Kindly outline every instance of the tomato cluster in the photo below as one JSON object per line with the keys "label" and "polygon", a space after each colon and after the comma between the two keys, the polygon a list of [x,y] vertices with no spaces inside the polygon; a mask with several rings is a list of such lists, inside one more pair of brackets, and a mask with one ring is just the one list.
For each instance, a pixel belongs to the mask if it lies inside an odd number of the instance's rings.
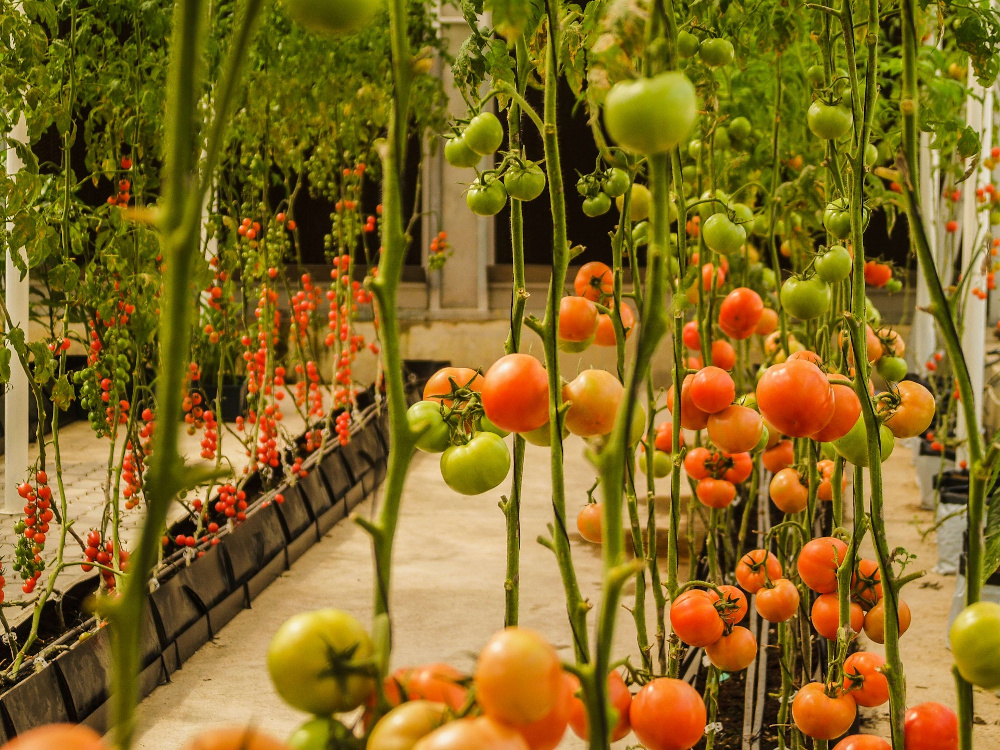
{"label": "tomato cluster", "polygon": [[38,470],[34,475],[34,486],[29,482],[22,482],[17,489],[18,495],[25,500],[24,512],[26,516],[15,524],[15,532],[18,536],[15,548],[15,560],[12,566],[15,572],[19,573],[24,582],[22,588],[25,594],[32,594],[45,565],[40,553],[44,550],[50,522],[54,519],[54,512],[51,506],[52,492],[49,486],[47,473],[43,470]]}

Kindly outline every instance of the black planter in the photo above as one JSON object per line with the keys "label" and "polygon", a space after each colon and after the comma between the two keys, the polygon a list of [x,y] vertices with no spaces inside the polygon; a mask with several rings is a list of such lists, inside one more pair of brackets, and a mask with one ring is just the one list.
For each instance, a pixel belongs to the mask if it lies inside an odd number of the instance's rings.
{"label": "black planter", "polygon": [[72,720],[59,670],[47,667],[28,676],[2,695],[0,698],[10,719],[12,730],[19,735],[41,725],[58,722],[67,722]]}
{"label": "black planter", "polygon": [[55,659],[54,666],[62,676],[63,682],[68,686],[69,696],[68,706],[72,721],[79,722],[92,713],[106,700],[110,690],[110,677],[111,655],[110,633],[107,628],[102,628],[83,641],[79,642]]}
{"label": "black planter", "polygon": [[233,583],[238,586],[244,585],[266,566],[279,557],[284,561],[285,536],[277,510],[273,504],[267,507],[262,507],[252,514],[237,528],[237,532],[222,536],[218,546],[225,550],[230,564],[230,571]]}

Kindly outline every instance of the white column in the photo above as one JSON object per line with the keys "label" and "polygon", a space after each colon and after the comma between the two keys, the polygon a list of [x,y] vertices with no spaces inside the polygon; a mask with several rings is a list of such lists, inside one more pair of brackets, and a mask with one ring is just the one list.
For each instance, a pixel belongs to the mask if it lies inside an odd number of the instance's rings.
{"label": "white column", "polygon": [[[14,514],[22,512],[24,501],[17,493],[17,487],[21,482],[28,467],[29,400],[30,394],[27,376],[12,350],[11,355],[11,377],[5,395],[4,448],[5,478],[4,512]],[[5,300],[14,326],[23,329],[27,341],[29,317],[29,276],[27,272],[22,279],[20,270],[13,263],[12,254],[17,252],[26,265],[25,248],[8,248],[5,273]],[[25,166],[10,143],[15,142],[26,143],[28,139],[23,114],[7,139],[6,167],[8,175],[14,176]],[[7,223],[8,237],[12,229],[12,222]]]}
{"label": "white column", "polygon": [[[973,289],[986,289],[986,271],[989,255],[984,253],[989,227],[988,217],[978,209],[976,189],[990,180],[989,170],[980,166],[974,181],[970,178],[963,190],[962,220],[963,230],[961,268],[969,276],[964,309],[964,324],[962,332],[962,349],[970,373],[977,422],[981,421],[983,404],[982,395],[984,380],[984,354],[986,315],[986,301],[972,294]],[[983,158],[989,157],[991,148],[993,95],[992,88],[985,90],[978,85],[970,66],[969,83],[970,95],[967,102],[967,125],[981,134]],[[965,421],[959,418],[957,433],[960,438],[966,437]],[[966,458],[966,451],[960,451],[960,458]]]}
{"label": "white column", "polygon": [[[929,146],[930,138],[929,133],[921,133],[920,138],[919,163],[919,193],[924,225],[935,266],[939,263],[937,235],[937,217],[940,198],[938,162],[937,153],[932,151]],[[934,351],[936,346],[935,325],[932,314],[921,311],[930,305],[930,295],[922,270],[918,264],[916,280],[916,309],[914,313],[910,342],[913,353],[914,369],[921,374],[925,374],[925,364]]]}

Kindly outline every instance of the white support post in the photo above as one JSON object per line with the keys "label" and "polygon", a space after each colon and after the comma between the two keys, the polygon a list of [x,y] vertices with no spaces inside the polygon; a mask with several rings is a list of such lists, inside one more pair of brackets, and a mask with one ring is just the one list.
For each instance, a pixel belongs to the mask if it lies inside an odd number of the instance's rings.
{"label": "white support post", "polygon": [[[931,151],[929,133],[921,133],[920,138],[919,165],[919,192],[925,228],[935,266],[939,263],[937,233],[937,217],[940,198],[938,161],[936,152]],[[935,324],[931,313],[921,311],[927,308],[931,302],[927,284],[919,266],[916,277],[916,305],[910,339],[916,371],[926,375],[925,365],[935,350],[936,345]]]}
{"label": "white support post", "polygon": [[[22,513],[24,503],[16,491],[28,466],[29,409],[30,392],[27,375],[12,350],[11,355],[11,377],[5,394],[4,445],[5,487],[3,512],[11,514]],[[26,272],[23,278],[20,271],[13,262],[13,253],[17,253],[26,265],[25,249],[8,247],[5,274],[5,299],[13,326],[23,329],[27,341],[29,318],[29,276]],[[26,123],[23,114],[7,138],[6,168],[8,176],[14,177],[24,165],[12,146],[12,142],[27,143]],[[12,222],[7,222],[8,237],[12,229]]]}
{"label": "white support post", "polygon": [[[974,407],[978,422],[982,422],[986,323],[986,300],[972,294],[972,289],[986,290],[986,270],[990,255],[983,255],[988,236],[989,220],[980,210],[976,190],[990,180],[989,170],[981,166],[963,189],[962,222],[963,227],[962,248],[962,271],[969,275],[964,311],[962,334],[962,347],[969,372],[975,401]],[[983,158],[988,158],[991,150],[992,128],[993,90],[980,87],[970,67],[969,78],[970,95],[967,101],[967,125],[980,134]],[[961,439],[967,437],[964,420],[958,419],[957,435]],[[967,453],[961,449],[958,457],[967,459]]]}

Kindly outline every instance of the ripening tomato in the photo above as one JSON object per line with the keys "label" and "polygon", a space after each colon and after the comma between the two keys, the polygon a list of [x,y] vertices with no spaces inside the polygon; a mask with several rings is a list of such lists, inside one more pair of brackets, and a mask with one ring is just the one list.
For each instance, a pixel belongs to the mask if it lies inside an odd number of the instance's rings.
{"label": "ripening tomato", "polygon": [[577,295],[592,301],[598,301],[603,297],[611,296],[614,291],[613,273],[610,267],[600,261],[593,261],[585,264],[579,269],[574,280],[574,290]]}
{"label": "ripening tomato", "polygon": [[727,507],[735,500],[736,490],[732,482],[722,479],[716,479],[709,477],[699,481],[696,486],[696,495],[699,501],[708,507],[719,509]]}
{"label": "ripening tomato", "polygon": [[701,410],[709,414],[713,414],[720,411],[731,404],[735,397],[735,384],[731,376],[724,369],[714,366],[707,366],[694,375],[690,388],[690,393],[693,403]]}
{"label": "ripening tomato", "polygon": [[884,287],[888,281],[892,278],[893,272],[891,266],[881,263],[876,260],[867,260],[864,265],[864,272],[865,284],[878,288]]}
{"label": "ripening tomato", "polygon": [[778,323],[778,315],[776,311],[770,308],[764,308],[762,312],[761,317],[754,331],[756,335],[767,336],[776,330]]}
{"label": "ripening tomato", "polygon": [[832,537],[821,537],[808,542],[801,548],[797,561],[797,569],[802,582],[808,587],[818,593],[830,593],[837,590],[837,569],[846,556],[847,550],[847,545],[839,539]]}
{"label": "ripening tomato", "polygon": [[598,310],[594,302],[584,297],[574,296],[564,296],[560,303],[558,330],[557,336],[560,349],[572,353],[584,351],[594,340],[598,325]]}
{"label": "ripening tomato", "polygon": [[819,682],[813,682],[802,687],[795,695],[792,705],[792,712],[794,723],[802,733],[811,738],[828,740],[836,738],[846,733],[854,722],[857,712],[857,705],[852,696],[843,692],[837,688],[830,688],[834,695],[828,695],[826,686]]}
{"label": "ripening tomato", "polygon": [[366,750],[410,750],[418,741],[443,725],[447,720],[448,707],[443,704],[424,700],[411,700],[396,707],[383,716],[374,727],[367,741]]}
{"label": "ripening tomato", "polygon": [[589,542],[598,544],[602,542],[602,519],[603,507],[601,503],[597,502],[593,503],[589,503],[582,508],[578,515],[577,522],[577,527],[580,534],[583,539]]}
{"label": "ripening tomato", "polygon": [[[654,446],[656,450],[668,454],[673,453],[673,424],[669,421],[665,421],[657,425],[655,431]],[[680,431],[679,443],[679,447],[684,447],[684,434]]]}
{"label": "ripening tomato", "polygon": [[564,402],[572,402],[565,416],[565,424],[571,433],[584,437],[607,435],[612,431],[624,390],[620,381],[612,374],[604,370],[590,369],[583,371],[575,378],[563,387],[562,396]]}
{"label": "ripening tomato", "polygon": [[530,750],[527,743],[516,730],[488,716],[482,716],[477,718],[464,718],[451,721],[422,738],[414,745],[412,750],[467,750],[472,747],[478,750]]}
{"label": "ripening tomato", "polygon": [[1000,662],[997,657],[1000,652],[1000,605],[994,602],[980,601],[966,607],[955,619],[950,627],[949,638],[952,651],[959,673],[970,683],[986,689],[994,689],[1000,685]]}
{"label": "ripening tomato", "polygon": [[561,664],[554,648],[537,633],[529,629],[513,626],[500,631],[491,638],[480,652],[473,677],[477,700],[485,715],[513,726],[528,724],[543,719],[556,705],[564,685]]}
{"label": "ripening tomato", "polygon": [[[602,313],[598,315],[598,324],[594,339],[594,344],[603,347],[610,347],[618,345],[613,321],[610,315]],[[621,311],[622,326],[625,331],[625,338],[628,340],[635,328],[635,320],[633,311],[629,305],[623,303]],[[613,300],[609,300],[607,306],[614,310]]]}
{"label": "ripening tomato", "polygon": [[725,454],[724,458],[732,462],[732,466],[723,472],[723,478],[735,484],[739,484],[749,478],[753,471],[753,461],[749,452],[742,452],[733,454]]}
{"label": "ripening tomato", "polygon": [[755,636],[745,627],[735,626],[729,635],[724,635],[714,643],[706,646],[706,653],[713,665],[723,671],[732,673],[741,671],[746,668],[756,659],[758,646]]}
{"label": "ripening tomato", "polygon": [[892,750],[891,744],[887,741],[879,737],[872,735],[850,735],[839,742],[832,750]]}
{"label": "ripening tomato", "polygon": [[415,667],[397,669],[385,680],[384,691],[388,702],[393,706],[402,703],[404,694],[407,700],[423,700],[446,705],[454,711],[459,711],[466,703],[468,691],[461,682],[466,678],[458,669],[446,663],[431,663]]}
{"label": "ripening tomato", "polygon": [[[268,669],[276,691],[290,705],[302,711],[323,716],[352,710],[365,702],[375,689],[375,681],[352,663],[369,661],[374,656],[374,646],[367,632],[356,618],[343,611],[328,608],[296,614],[284,622],[272,638],[267,655]],[[342,664],[331,662],[331,650],[343,656]]]}
{"label": "ripening tomato", "polygon": [[793,352],[788,356],[786,361],[801,360],[809,361],[818,366],[823,366],[823,359],[817,353],[804,349],[802,350]]}
{"label": "ripening tomato", "polygon": [[[627,736],[631,730],[629,718],[629,711],[632,700],[632,695],[620,674],[616,671],[610,671],[607,680],[607,691],[606,696],[611,708],[610,719],[615,722],[610,733],[610,738],[613,743]],[[569,719],[570,726],[574,733],[582,739],[589,740],[589,728],[586,708],[581,698],[576,696],[580,689],[579,680],[574,677],[570,677],[574,686]]]}
{"label": "ripening tomato", "polygon": [[750,337],[756,330],[762,319],[764,311],[763,302],[759,294],[751,289],[743,287],[739,287],[728,294],[719,307],[719,324],[721,331],[731,338],[743,340]]}
{"label": "ripening tomato", "polygon": [[908,709],[905,714],[904,725],[904,750],[959,750],[959,731],[957,714],[951,709],[937,702],[926,702]]}
{"label": "ripening tomato", "polygon": [[829,422],[820,430],[812,435],[811,439],[820,442],[831,442],[847,435],[854,426],[861,414],[861,405],[857,395],[849,386],[841,384],[832,384],[831,389],[833,393],[835,402],[833,414]]}
{"label": "ripening tomato", "polygon": [[428,379],[423,391],[423,399],[438,401],[449,407],[453,401],[442,397],[452,393],[453,387],[450,381],[454,381],[459,388],[468,388],[473,391],[481,391],[483,383],[483,377],[475,370],[469,368],[451,367],[445,367],[438,371]]}
{"label": "ripening tomato", "polygon": [[[814,628],[820,636],[832,641],[837,639],[839,627],[839,596],[836,592],[823,594],[817,597],[812,606],[811,617]],[[850,619],[850,627],[854,634],[860,633],[863,627],[864,612],[859,604],[850,601],[849,605]]]}
{"label": "ripening tomato", "polygon": [[685,456],[684,461],[684,467],[685,471],[691,479],[700,480],[710,476],[711,470],[706,466],[706,462],[714,461],[715,454],[700,445],[689,450]]}
{"label": "ripening tomato", "polygon": [[[680,406],[680,419],[682,427],[689,430],[701,430],[707,426],[709,415],[697,408],[691,399],[690,388],[694,375],[687,375],[682,383]],[[674,389],[672,385],[667,394],[667,404],[669,412],[674,414]]]}
{"label": "ripening tomato", "polygon": [[874,606],[883,596],[883,592],[878,564],[875,560],[862,559],[857,562],[857,567],[852,578],[852,595],[864,608],[869,609]]}
{"label": "ripening tomato", "polygon": [[672,602],[669,615],[672,628],[681,641],[691,646],[705,646],[715,642],[723,635],[725,624],[715,606],[716,594],[697,589],[689,589],[681,594]]}
{"label": "ripening tomato", "polygon": [[630,722],[637,738],[649,750],[690,750],[700,741],[704,733],[707,717],[707,712],[701,695],[688,683],[678,679],[663,677],[650,680],[633,698],[630,708]]}
{"label": "ripening tomato", "polygon": [[[864,630],[867,637],[874,642],[884,644],[885,622],[884,598],[868,611],[865,617]],[[898,600],[898,614],[899,636],[903,635],[909,627],[911,622],[911,612],[909,606],[902,600]]]}
{"label": "ripening tomato", "polygon": [[98,733],[86,726],[63,723],[56,723],[35,728],[20,735],[3,746],[4,750],[78,750],[105,750],[106,746]]}
{"label": "ripening tomato", "polygon": [[889,413],[888,418],[884,418],[884,423],[895,437],[904,438],[914,437],[921,434],[927,430],[933,420],[936,407],[934,398],[928,389],[918,383],[911,381],[903,381],[896,384],[900,404],[892,411],[883,409],[880,401],[879,414]]}
{"label": "ripening tomato", "polygon": [[772,500],[777,507],[785,513],[797,513],[805,509],[808,503],[808,487],[803,484],[801,477],[796,469],[790,467],[782,469],[773,476],[769,486],[769,493]]}
{"label": "ripening tomato", "polygon": [[785,622],[794,616],[798,610],[800,601],[800,595],[798,589],[789,579],[779,578],[773,580],[772,586],[760,588],[757,592],[755,598],[755,606],[761,617],[770,622],[775,623]]}
{"label": "ripening tomato", "polygon": [[774,581],[782,577],[783,572],[781,564],[776,556],[762,549],[757,549],[746,553],[740,560],[736,567],[735,576],[740,586],[750,594],[755,594],[763,587],[768,580]]}
{"label": "ripening tomato", "polygon": [[718,585],[719,589],[722,593],[722,598],[717,600],[717,609],[726,625],[733,626],[739,624],[744,618],[748,610],[748,604],[745,594],[738,587],[731,585]]}
{"label": "ripening tomato", "polygon": [[771,473],[776,474],[780,471],[793,465],[794,463],[794,448],[793,443],[789,440],[781,440],[773,447],[769,448],[762,453],[762,461],[765,468]]}
{"label": "ripening tomato", "polygon": [[724,370],[732,370],[736,363],[736,352],[732,345],[727,341],[721,339],[717,339],[712,342],[711,351],[711,356],[712,364]]}
{"label": "ripening tomato", "polygon": [[888,680],[880,670],[885,663],[885,658],[873,652],[859,651],[848,656],[843,665],[845,677],[844,688],[849,691],[859,706],[868,707],[874,707],[882,705],[888,701],[890,696]]}
{"label": "ripening tomato", "polygon": [[827,377],[815,364],[802,360],[794,360],[768,367],[758,382],[756,390],[757,401],[761,414],[782,433],[790,437],[806,437],[819,431],[828,424],[834,414],[836,404],[833,392]]}
{"label": "ripening tomato", "polygon": [[572,709],[572,704],[577,682],[568,674],[564,673],[561,687],[556,705],[547,715],[537,721],[514,728],[526,742],[530,750],[553,750],[561,741],[566,732]]}
{"label": "ripening tomato", "polygon": [[520,353],[513,353],[501,357],[488,370],[481,387],[482,404],[488,419],[503,430],[522,433],[537,429],[549,421],[549,404],[548,375],[542,364],[532,356]]}
{"label": "ripening tomato", "polygon": [[755,448],[763,435],[763,426],[760,414],[748,407],[737,405],[730,405],[718,412],[708,416],[708,434],[713,443],[726,453],[734,453],[749,452]]}

